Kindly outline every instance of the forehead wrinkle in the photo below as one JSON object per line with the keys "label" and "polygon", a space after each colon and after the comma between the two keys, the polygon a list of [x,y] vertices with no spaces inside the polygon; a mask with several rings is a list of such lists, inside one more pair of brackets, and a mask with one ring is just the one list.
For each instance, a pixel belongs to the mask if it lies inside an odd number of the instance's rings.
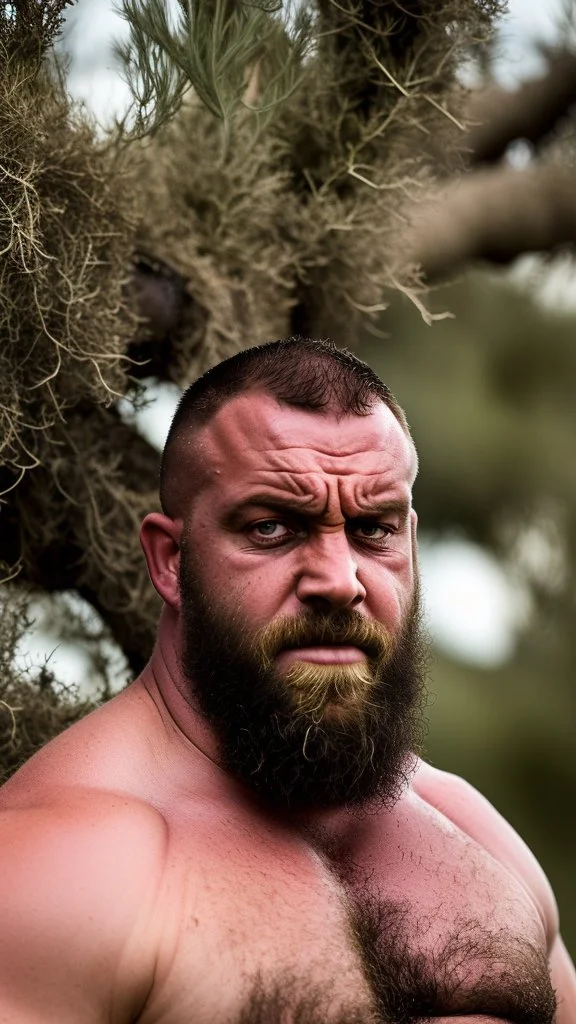
{"label": "forehead wrinkle", "polygon": [[[350,467],[343,472],[332,466],[329,472],[315,464],[304,466],[287,466],[285,460],[266,460],[262,465],[257,458],[244,476],[239,479],[234,472],[223,474],[216,468],[203,486],[223,487],[222,498],[225,504],[250,503],[252,492],[258,498],[292,496],[296,504],[309,506],[316,504],[319,512],[338,501],[339,508],[344,501],[346,506],[369,510],[375,501],[382,503],[386,496],[391,500],[397,495],[409,504],[410,489],[407,481],[396,481],[395,466],[361,469]],[[266,504],[261,500],[254,503]]]}
{"label": "forehead wrinkle", "polygon": [[246,402],[247,396],[240,396],[223,407],[207,425],[182,438],[172,464],[175,470],[170,491],[181,502],[188,502],[192,487],[196,494],[207,487],[211,489],[232,482],[239,476],[248,488],[258,478],[263,481],[272,474],[277,476],[276,483],[304,497],[311,492],[310,500],[327,500],[327,481],[320,483],[323,475],[331,480],[361,475],[362,480],[351,484],[358,496],[372,494],[394,483],[409,485],[412,474],[413,453],[411,444],[395,419],[360,434],[353,428],[356,423],[360,431],[370,423],[370,417],[350,417],[354,435],[340,438],[331,427],[327,436],[317,429],[319,422],[323,428],[326,417],[310,413],[310,437],[301,435],[306,424],[298,424],[299,435],[290,418],[299,411],[282,409],[270,398],[260,409]]}
{"label": "forehead wrinkle", "polygon": [[367,447],[365,443],[351,446],[346,450],[335,450],[331,447],[325,447],[315,440],[308,443],[304,440],[302,444],[297,445],[291,444],[284,444],[278,443],[273,446],[268,448],[264,447],[253,449],[269,455],[278,452],[290,453],[292,451],[297,453],[308,452],[330,459],[343,459],[352,457],[369,452],[374,455],[387,452],[390,449],[381,445]]}
{"label": "forehead wrinkle", "polygon": [[288,472],[280,473],[268,470],[257,473],[253,481],[245,484],[239,497],[239,504],[259,504],[266,505],[267,501],[288,504],[292,501],[297,508],[308,509],[312,506],[316,506],[320,509],[325,509],[328,502],[328,483],[316,474],[306,473],[295,474]]}
{"label": "forehead wrinkle", "polygon": [[[413,481],[416,469],[416,459],[413,444],[402,433],[401,437],[391,438],[389,444],[370,445],[365,442],[357,443],[345,450],[335,451],[324,446],[316,439],[307,444],[278,446],[273,448],[263,447],[252,451],[258,451],[268,460],[271,468],[278,469],[289,469],[292,473],[309,472],[322,472],[332,475],[350,476],[359,473],[364,477],[379,476],[390,473],[404,474]],[[364,465],[358,469],[358,458],[364,459]]]}
{"label": "forehead wrinkle", "polygon": [[402,500],[411,501],[412,491],[409,479],[398,479],[392,470],[384,471],[380,470],[373,473],[367,473],[356,479],[353,483],[354,492],[366,501],[384,501],[393,500],[397,496]]}
{"label": "forehead wrinkle", "polygon": [[353,481],[351,487],[346,487],[348,481],[342,480],[339,487],[341,505],[344,510],[353,510],[354,513],[385,514],[389,512],[398,512],[403,518],[407,516],[411,507],[411,489],[404,481],[400,487],[398,481],[390,480],[386,474],[373,474],[369,477]]}
{"label": "forehead wrinkle", "polygon": [[328,479],[317,473],[301,474],[297,477],[291,473],[279,474],[269,471],[258,475],[258,480],[238,495],[228,494],[228,502],[236,510],[251,506],[286,507],[320,517],[327,515],[341,522],[347,519],[355,518],[364,513],[372,515],[396,513],[405,518],[411,506],[411,495],[408,487],[388,486],[386,481],[381,480],[378,486],[365,487],[367,481],[358,481],[351,487],[347,486],[348,479],[336,476]]}
{"label": "forehead wrinkle", "polygon": [[[288,473],[296,475],[326,474],[332,476],[345,476],[360,475],[364,477],[377,477],[397,471],[400,460],[395,460],[393,465],[382,465],[387,454],[390,459],[390,453],[386,453],[383,449],[366,451],[360,448],[357,453],[334,456],[330,454],[319,453],[317,449],[312,447],[300,449],[293,447],[284,450],[272,449],[261,450],[258,454],[266,457],[266,464],[260,467],[262,472],[271,471]],[[368,456],[372,464],[365,465],[359,469],[357,461],[358,455]],[[254,458],[254,469],[258,470],[258,459]],[[347,464],[342,462],[348,460]]]}

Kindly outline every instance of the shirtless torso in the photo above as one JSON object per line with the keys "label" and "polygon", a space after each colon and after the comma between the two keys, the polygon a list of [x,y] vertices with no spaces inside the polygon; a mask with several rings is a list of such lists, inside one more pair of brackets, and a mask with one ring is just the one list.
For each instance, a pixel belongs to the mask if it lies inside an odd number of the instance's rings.
{"label": "shirtless torso", "polygon": [[[318,413],[256,390],[231,399],[192,437],[182,426],[167,461],[164,513],[146,516],[141,535],[152,581],[164,602],[156,649],[143,675],[127,690],[44,748],[0,790],[0,1024],[431,1024],[576,1024],[576,979],[559,936],[555,906],[548,884],[529,851],[499,815],[467,784],[421,763],[409,783],[389,765],[403,766],[411,739],[377,776],[382,783],[404,779],[379,805],[357,798],[363,813],[352,812],[351,779],[370,776],[384,735],[402,735],[398,701],[417,676],[397,670],[417,592],[416,517],[410,503],[417,458],[405,427],[388,405],[378,399],[363,416],[324,408]],[[238,669],[257,638],[284,621],[296,628],[270,654],[273,669],[252,654],[249,673]],[[311,736],[354,739],[346,762],[306,746]],[[342,367],[331,353],[320,374],[312,367],[308,390],[314,398],[334,358],[338,383]],[[298,350],[287,371],[283,349],[279,367],[291,388],[306,355]],[[276,702],[258,734],[253,723],[270,689]],[[304,722],[305,738],[289,748],[287,721]],[[279,798],[280,778],[288,781],[309,799]],[[263,729],[276,745],[277,761],[254,739]],[[263,765],[268,774],[264,799],[254,780]],[[317,792],[319,771],[340,788]],[[376,709],[376,725],[363,745],[370,710]],[[338,633],[321,632],[318,622],[338,621]],[[233,635],[238,638],[233,659],[224,660]],[[377,651],[392,651],[380,672]],[[361,365],[356,380],[363,387],[369,371]],[[210,657],[199,662],[212,633]],[[199,629],[198,608],[209,609]]]}
{"label": "shirtless torso", "polygon": [[[1,881],[0,1021],[12,1024],[102,1022],[152,1024],[399,1024],[419,1021],[506,1022],[513,1024],[569,1024],[576,1019],[576,987],[560,948],[553,949],[556,925],[554,903],[544,875],[522,842],[493,809],[467,784],[421,763],[411,787],[392,811],[359,817],[337,812],[299,827],[263,812],[230,777],[222,774],[175,727],[153,683],[137,683],[47,747],[1,790],[0,877]],[[556,1017],[547,964],[551,954],[560,994]]]}

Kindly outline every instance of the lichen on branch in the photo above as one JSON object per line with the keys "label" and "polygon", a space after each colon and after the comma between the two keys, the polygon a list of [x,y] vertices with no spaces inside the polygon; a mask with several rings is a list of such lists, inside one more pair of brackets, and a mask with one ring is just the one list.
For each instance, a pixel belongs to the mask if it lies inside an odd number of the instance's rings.
{"label": "lichen on branch", "polygon": [[[488,32],[502,5],[498,0],[446,0],[440,13],[434,0],[336,0],[255,6],[231,0],[180,2],[180,18],[171,25],[164,0],[125,0],[124,11],[133,32],[124,52],[125,67],[131,69],[136,118],[126,132],[153,134],[144,147],[142,187],[148,209],[163,209],[163,217],[141,223],[140,248],[158,256],[189,281],[192,295],[207,308],[205,344],[193,352],[184,343],[177,361],[185,369],[183,384],[204,366],[248,344],[297,330],[318,335],[331,334],[344,343],[354,343],[359,327],[382,310],[389,290],[401,290],[416,298],[420,278],[411,258],[407,227],[411,210],[428,194],[435,167],[426,140],[432,135],[448,161],[458,164],[463,127],[460,117],[465,91],[458,85],[457,72],[463,58]],[[279,103],[268,104],[268,90],[274,79],[272,55],[278,66],[292,67],[292,84]],[[235,16],[238,36],[221,31],[224,18]]]}
{"label": "lichen on branch", "polygon": [[54,427],[65,420],[66,410],[81,401],[109,404],[126,389],[127,365],[126,350],[138,322],[125,293],[131,270],[137,214],[132,178],[123,153],[106,141],[99,140],[90,122],[73,107],[55,64],[22,60],[19,52],[2,62],[0,71],[0,332],[3,342],[0,351],[0,456],[2,469],[0,490],[5,490],[25,472],[49,459]]}

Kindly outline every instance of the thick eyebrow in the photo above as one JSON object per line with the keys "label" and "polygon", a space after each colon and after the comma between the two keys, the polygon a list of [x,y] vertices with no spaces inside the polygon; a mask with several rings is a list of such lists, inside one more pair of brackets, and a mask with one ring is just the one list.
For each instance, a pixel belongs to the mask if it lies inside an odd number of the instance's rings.
{"label": "thick eyebrow", "polygon": [[387,501],[372,503],[364,509],[360,511],[358,515],[351,517],[352,519],[373,518],[381,516],[396,515],[399,519],[402,526],[408,518],[411,508],[411,502],[404,499],[392,499]]}
{"label": "thick eyebrow", "polygon": [[[225,525],[232,527],[236,525],[246,510],[252,507],[261,506],[271,511],[287,512],[305,514],[308,506],[314,501],[313,496],[305,496],[301,498],[294,496],[284,498],[263,492],[251,495],[228,510],[224,518]],[[359,509],[356,515],[346,517],[347,521],[384,516],[397,515],[402,526],[408,518],[411,507],[410,501],[403,499],[394,499],[386,501],[371,503],[364,509]]]}
{"label": "thick eyebrow", "polygon": [[261,506],[272,511],[289,511],[302,513],[313,500],[313,496],[304,496],[300,498],[293,496],[284,498],[263,492],[254,494],[236,504],[226,512],[224,519],[225,524],[231,526],[235,525],[245,511],[252,507]]}

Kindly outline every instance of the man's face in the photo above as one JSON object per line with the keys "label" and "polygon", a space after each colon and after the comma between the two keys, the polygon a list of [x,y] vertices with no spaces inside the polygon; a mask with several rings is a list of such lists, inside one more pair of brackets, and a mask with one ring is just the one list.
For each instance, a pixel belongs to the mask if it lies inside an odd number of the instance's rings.
{"label": "man's face", "polygon": [[411,444],[390,410],[381,403],[366,417],[314,413],[283,406],[264,393],[247,393],[227,403],[195,440],[202,483],[184,528],[180,567],[181,610],[183,630],[183,669],[200,708],[210,722],[219,741],[224,765],[265,797],[290,806],[356,804],[377,796],[390,802],[406,777],[407,757],[419,723],[422,657],[414,560],[415,519],[410,502],[415,459]]}

